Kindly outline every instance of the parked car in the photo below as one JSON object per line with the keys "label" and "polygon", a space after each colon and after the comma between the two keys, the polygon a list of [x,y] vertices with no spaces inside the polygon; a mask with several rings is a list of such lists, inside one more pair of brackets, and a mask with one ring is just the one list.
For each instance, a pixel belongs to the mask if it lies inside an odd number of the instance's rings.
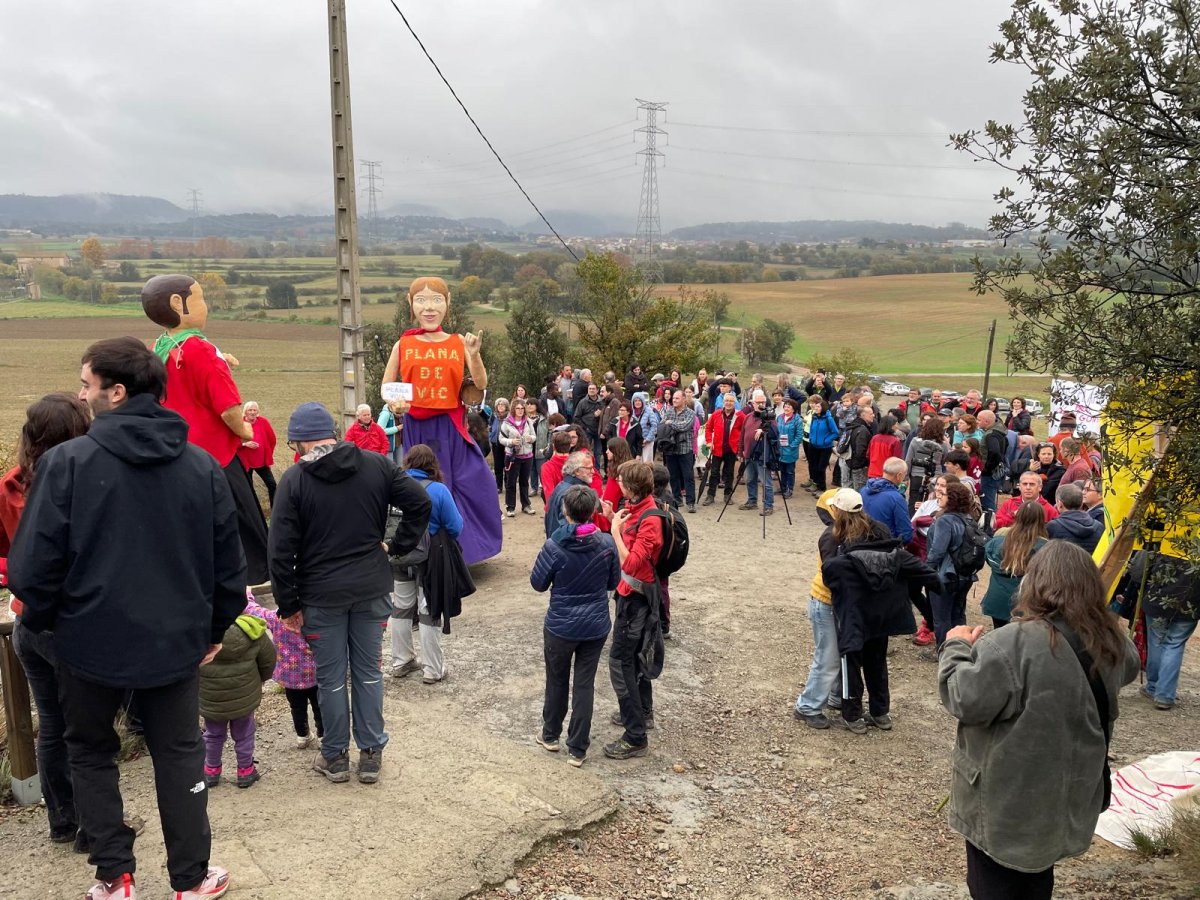
{"label": "parked car", "polygon": [[906,396],[909,390],[908,386],[902,383],[888,381],[884,381],[881,387],[883,394],[891,396]]}
{"label": "parked car", "polygon": [[928,403],[931,399],[933,389],[928,387],[923,387],[919,389],[919,401]]}
{"label": "parked car", "polygon": [[953,400],[957,401],[961,399],[963,395],[956,391],[950,390],[942,390],[942,396],[944,400]]}
{"label": "parked car", "polygon": [[1011,411],[1011,403],[1009,399],[1001,397],[996,398],[999,413],[1003,416],[1007,416]]}
{"label": "parked car", "polygon": [[1039,401],[1034,399],[1026,398],[1024,400],[1026,410],[1027,409],[1033,416],[1040,416],[1044,414],[1043,404]]}

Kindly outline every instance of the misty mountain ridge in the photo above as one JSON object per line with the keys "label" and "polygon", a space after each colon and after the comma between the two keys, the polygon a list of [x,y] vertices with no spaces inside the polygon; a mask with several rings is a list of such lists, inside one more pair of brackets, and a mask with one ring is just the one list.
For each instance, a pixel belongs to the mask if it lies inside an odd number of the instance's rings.
{"label": "misty mountain ridge", "polygon": [[85,193],[54,196],[41,196],[18,194],[0,194],[0,226],[9,227],[27,226],[33,224],[65,222],[87,224],[148,224],[178,221],[187,217],[187,211],[176,205],[159,197],[97,193]]}
{"label": "misty mountain ridge", "polygon": [[677,228],[667,233],[666,238],[683,241],[749,241],[766,244],[785,242],[797,243],[830,242],[845,240],[872,239],[878,241],[902,241],[937,242],[952,240],[989,240],[992,236],[984,229],[967,226],[961,223],[951,223],[945,226],[931,226],[870,220],[845,221],[831,220],[800,220],[785,222],[750,221],[711,223]]}

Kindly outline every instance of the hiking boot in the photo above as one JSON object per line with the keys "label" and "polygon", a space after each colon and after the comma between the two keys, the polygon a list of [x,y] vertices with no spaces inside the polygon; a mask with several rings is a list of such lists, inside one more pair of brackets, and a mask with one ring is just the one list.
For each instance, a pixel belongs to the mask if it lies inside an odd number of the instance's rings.
{"label": "hiking boot", "polygon": [[[652,712],[645,716],[645,730],[656,730],[654,714]],[[612,725],[623,726],[623,721],[619,709],[612,715],[610,721]]]}
{"label": "hiking boot", "polygon": [[912,639],[913,644],[924,647],[932,644],[935,639],[935,633],[922,621],[917,631]]}
{"label": "hiking boot", "polygon": [[399,678],[404,678],[413,673],[421,671],[422,667],[415,658],[402,664],[393,666],[390,673],[392,677]]}
{"label": "hiking boot", "polygon": [[85,896],[85,900],[136,900],[136,891],[132,874],[126,873],[111,881],[98,881],[88,892]]}
{"label": "hiking boot", "polygon": [[243,789],[248,788],[263,777],[255,764],[246,770],[239,769],[237,776],[237,787]]}
{"label": "hiking boot", "polygon": [[604,746],[603,751],[605,756],[611,759],[623,760],[646,755],[648,751],[648,743],[639,746],[631,744],[623,737]]}
{"label": "hiking boot", "polygon": [[51,829],[49,836],[51,842],[60,844],[73,843],[78,835],[78,828],[75,826],[69,826],[62,829]]}
{"label": "hiking boot", "polygon": [[701,501],[701,506],[709,506],[714,504],[715,500],[715,496],[705,496]]}
{"label": "hiking boot", "polygon": [[939,660],[939,654],[936,648],[931,646],[919,653],[918,657],[923,660],[937,663]]}
{"label": "hiking boot", "polygon": [[773,507],[764,507],[760,513],[760,516],[769,516],[773,514]]}
{"label": "hiking boot", "polygon": [[793,717],[812,728],[819,730],[829,729],[831,726],[829,718],[822,713],[814,714],[805,714],[794,708],[792,712]]}
{"label": "hiking boot", "polygon": [[1161,700],[1155,699],[1153,704],[1155,709],[1161,711],[1167,711],[1173,709],[1175,705],[1175,701]]}
{"label": "hiking boot", "polygon": [[330,781],[334,783],[344,783],[350,780],[350,772],[347,752],[343,752],[333,759],[326,758],[320,751],[312,766],[313,770],[323,775]]}
{"label": "hiking boot", "polygon": [[831,723],[859,735],[866,734],[868,730],[867,722],[862,718],[851,721],[847,721],[844,717],[838,717],[831,720]]}
{"label": "hiking boot", "polygon": [[230,877],[227,871],[217,866],[210,866],[204,879],[199,884],[188,890],[174,892],[172,900],[214,900],[225,895],[230,885]]}
{"label": "hiking boot", "polygon": [[873,716],[870,714],[865,714],[864,719],[867,725],[872,727],[876,727],[884,731],[889,731],[893,729],[893,723],[889,714],[882,714],[878,716]]}
{"label": "hiking boot", "polygon": [[365,784],[373,784],[379,781],[383,749],[377,749],[360,751],[357,772],[358,782]]}
{"label": "hiking boot", "polygon": [[688,513],[696,513],[696,507],[694,503],[690,504],[687,504],[686,509]]}
{"label": "hiking boot", "polygon": [[541,734],[535,735],[535,742],[541,747],[548,752],[559,752],[560,748],[560,744],[558,738],[550,739],[546,739]]}
{"label": "hiking boot", "polygon": [[567,760],[570,765],[577,768],[582,767],[585,761],[585,756],[581,755],[577,755],[572,752],[568,752]]}
{"label": "hiking boot", "polygon": [[205,765],[204,770],[204,780],[207,788],[212,789],[220,784],[222,771],[221,767],[211,768]]}
{"label": "hiking boot", "polygon": [[433,685],[439,683],[445,679],[447,673],[443,672],[442,676],[423,675],[422,682],[425,685]]}
{"label": "hiking boot", "polygon": [[757,509],[757,502],[746,501],[737,508],[740,510],[750,510]]}
{"label": "hiking boot", "polygon": [[315,738],[311,735],[306,735],[304,736],[297,736],[296,741],[296,748],[299,750],[303,750],[312,746]]}

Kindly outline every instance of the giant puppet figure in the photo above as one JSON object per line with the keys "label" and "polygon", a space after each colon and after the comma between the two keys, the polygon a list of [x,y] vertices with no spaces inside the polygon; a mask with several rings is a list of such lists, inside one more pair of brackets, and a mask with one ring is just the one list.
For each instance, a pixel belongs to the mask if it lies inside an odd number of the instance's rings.
{"label": "giant puppet figure", "polygon": [[249,426],[244,420],[240,395],[229,367],[238,363],[230,354],[222,354],[202,333],[209,315],[201,284],[185,274],[154,275],[142,289],[142,306],[149,319],[167,330],[155,342],[154,351],[163,360],[168,374],[164,406],[178,413],[188,422],[188,441],[209,452],[222,468],[234,496],[242,545],[247,564],[247,583],[260,584],[268,581],[266,523],[237,453],[243,441],[254,439]]}
{"label": "giant puppet figure", "polygon": [[405,331],[393,347],[384,374],[384,383],[400,381],[412,385],[412,402],[398,401],[390,405],[394,413],[403,414],[402,440],[405,451],[416,444],[430,445],[438,458],[444,481],[465,521],[459,540],[465,562],[472,564],[492,557],[501,551],[502,521],[496,494],[494,475],[468,431],[462,396],[464,369],[468,371],[476,389],[487,388],[487,374],[480,352],[482,336],[447,334],[441,327],[450,305],[450,292],[444,279],[423,276],[412,281],[408,296],[414,327]]}

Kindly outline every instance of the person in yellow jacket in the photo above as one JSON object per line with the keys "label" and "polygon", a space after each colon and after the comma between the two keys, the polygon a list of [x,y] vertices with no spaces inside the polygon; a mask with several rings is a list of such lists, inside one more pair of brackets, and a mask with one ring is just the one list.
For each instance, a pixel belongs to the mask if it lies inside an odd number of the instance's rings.
{"label": "person in yellow jacket", "polygon": [[817,565],[810,589],[809,616],[813,631],[814,653],[807,680],[794,705],[793,714],[797,719],[816,729],[828,729],[831,723],[822,710],[827,706],[840,707],[841,686],[838,682],[840,675],[840,657],[831,595],[822,578],[823,554],[837,550],[831,534],[833,522],[839,508],[851,511],[863,509],[861,495],[851,489],[835,488],[823,492],[817,500],[817,515],[827,527],[818,542]]}

